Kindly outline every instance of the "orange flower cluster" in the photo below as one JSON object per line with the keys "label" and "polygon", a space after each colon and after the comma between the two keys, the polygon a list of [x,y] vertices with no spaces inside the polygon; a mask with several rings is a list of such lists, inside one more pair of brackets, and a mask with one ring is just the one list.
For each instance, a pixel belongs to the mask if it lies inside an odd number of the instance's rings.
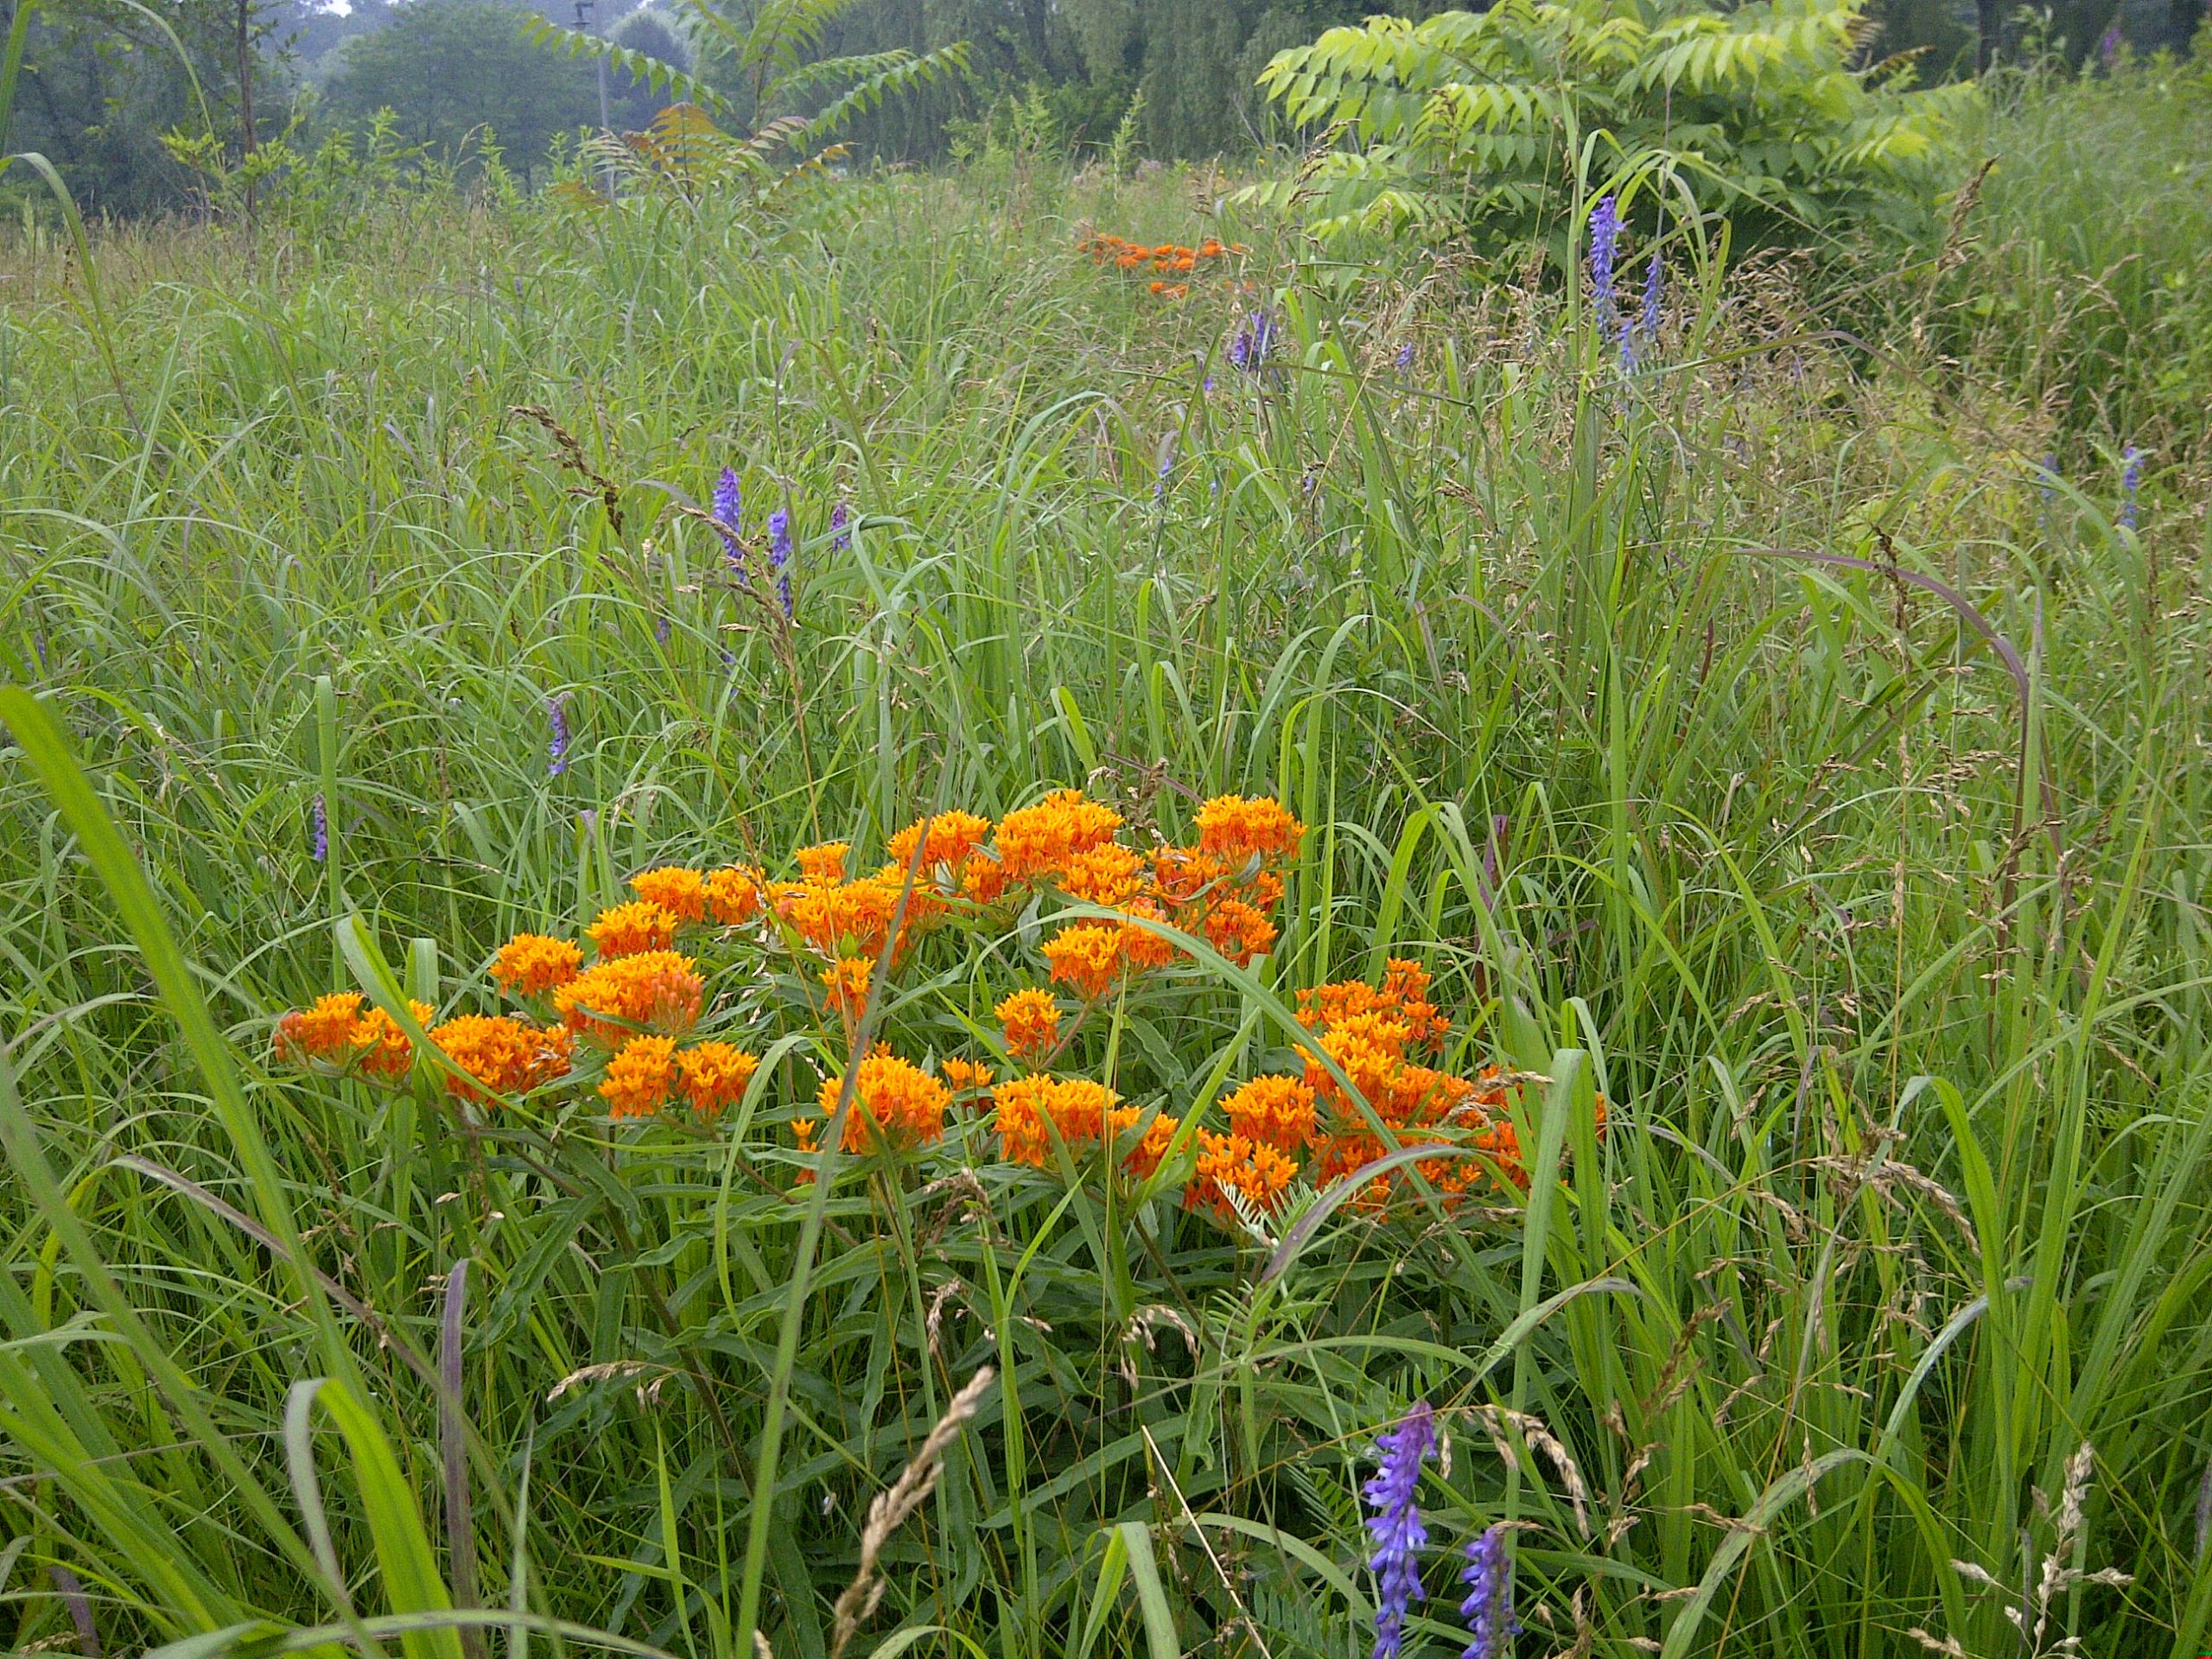
{"label": "orange flower cluster", "polygon": [[[1516,1130],[1510,1117],[1509,1084],[1502,1072],[1487,1067],[1472,1080],[1445,1073],[1409,1058],[1409,1051],[1439,1049],[1448,1025],[1427,998],[1428,976],[1414,963],[1393,958],[1380,987],[1347,981],[1300,993],[1299,1018],[1319,1036],[1315,1047],[1300,1049],[1320,1122],[1313,1141],[1318,1179],[1331,1180],[1349,1173],[1398,1147],[1441,1141],[1486,1154],[1509,1181],[1525,1185]],[[1419,1162],[1421,1173],[1441,1192],[1459,1196],[1484,1177],[1478,1160],[1439,1158]],[[1358,1098],[1347,1095],[1327,1064],[1330,1059],[1350,1080]],[[1381,1182],[1365,1198],[1377,1202],[1387,1194]],[[1363,1104],[1379,1120],[1386,1135],[1377,1133]]]}
{"label": "orange flower cluster", "polygon": [[[1068,897],[1126,913],[1126,921],[1079,920],[1065,926],[1042,946],[1052,979],[1086,1002],[1100,1001],[1129,976],[1169,965],[1175,950],[1149,924],[1165,923],[1204,938],[1240,967],[1271,947],[1277,933],[1269,914],[1283,896],[1282,868],[1296,855],[1304,830],[1279,801],[1223,795],[1205,804],[1198,816],[1200,839],[1196,846],[1161,845],[1147,858],[1110,840],[1119,817],[1070,791],[1062,791],[1036,810],[1040,823],[1008,866],[1046,871]],[[1001,825],[1000,848],[1007,848],[1006,825]]]}
{"label": "orange flower cluster", "polygon": [[[277,1023],[273,1046],[276,1059],[293,1065],[316,1063],[388,1082],[405,1076],[412,1065],[411,1044],[391,1016],[377,1007],[364,1009],[365,1000],[359,993],[334,993],[320,997],[309,1009],[288,1012]],[[426,1025],[435,1012],[429,1005],[410,1000],[408,1006],[418,1025]]]}
{"label": "orange flower cluster", "polygon": [[830,1001],[849,1026],[857,1021],[864,1012],[873,979],[875,963],[874,957],[843,957],[820,973],[819,979],[830,994]]}
{"label": "orange flower cluster", "polygon": [[539,934],[524,933],[515,936],[499,952],[489,969],[491,976],[509,995],[519,998],[537,998],[568,983],[582,971],[582,952],[574,943]]}
{"label": "orange flower cluster", "polygon": [[1153,294],[1169,298],[1182,298],[1189,290],[1188,278],[1210,264],[1229,255],[1243,255],[1248,249],[1209,238],[1195,246],[1170,243],[1150,245],[1135,243],[1114,234],[1096,233],[1080,239],[1077,248],[1102,266],[1110,264],[1122,271],[1135,272],[1148,266],[1156,275],[1148,288]]}
{"label": "orange flower cluster", "polygon": [[679,1094],[700,1117],[710,1121],[741,1097],[759,1065],[757,1055],[723,1041],[708,1041],[678,1050],[674,1038],[643,1033],[630,1039],[609,1060],[598,1091],[608,1103],[610,1115],[617,1119],[645,1117],[661,1113]]}
{"label": "orange flower cluster", "polygon": [[947,1085],[957,1093],[968,1093],[990,1086],[994,1078],[992,1068],[957,1057],[948,1057],[940,1063],[939,1070]]}
{"label": "orange flower cluster", "polygon": [[704,987],[693,958],[666,950],[654,950],[599,962],[554,992],[553,1006],[572,1033],[610,1048],[620,1045],[637,1028],[649,1028],[666,1033],[683,1033],[696,1022],[702,1009]]}
{"label": "orange flower cluster", "polygon": [[1185,1191],[1185,1207],[1206,1211],[1225,1224],[1234,1224],[1237,1211],[1229,1195],[1233,1192],[1243,1198],[1249,1208],[1265,1213],[1274,1209],[1299,1171],[1291,1158],[1278,1149],[1241,1135],[1223,1135],[1203,1130],[1198,1135],[1199,1151],[1193,1179]]}
{"label": "orange flower cluster", "polygon": [[[995,934],[1052,898],[1091,912],[1049,922],[1039,946],[1047,982],[1014,988],[995,1007],[1009,1071],[990,1057],[943,1056],[927,1069],[879,1043],[855,1064],[841,1150],[904,1154],[942,1141],[956,1099],[988,1100],[989,1118],[968,1126],[992,1136],[1007,1164],[1052,1169],[1065,1147],[1080,1166],[1142,1181],[1179,1180],[1185,1206],[1230,1228],[1281,1209],[1294,1181],[1338,1179],[1398,1147],[1436,1142],[1489,1154],[1491,1162],[1426,1155],[1421,1171],[1440,1191],[1464,1195],[1489,1169],[1525,1184],[1508,1103],[1520,1080],[1488,1070],[1470,1079],[1440,1069],[1448,1027],[1417,963],[1392,960],[1379,985],[1350,980],[1299,993],[1301,1072],[1251,1077],[1227,1094],[1214,1121],[1189,1122],[1125,1103],[1105,1081],[1055,1072],[1096,1005],[1177,957],[1164,932],[1200,938],[1240,965],[1274,947],[1277,911],[1306,830],[1279,800],[1224,794],[1202,803],[1187,844],[1128,845],[1122,815],[1077,790],[1059,790],[998,820],[954,810],[915,821],[887,839],[887,861],[871,869],[844,841],[799,849],[794,879],[771,879],[753,866],[649,868],[572,941],[550,933],[518,933],[488,963],[489,978],[523,1010],[512,1014],[461,1013],[432,1027],[429,1007],[412,1007],[439,1052],[444,1093],[474,1106],[494,1104],[558,1084],[596,1093],[611,1118],[626,1122],[680,1110],[709,1122],[741,1101],[760,1071],[758,1054],[729,1041],[693,1039],[709,1003],[707,972],[741,948],[760,985],[762,957],[781,966],[778,983],[823,986],[814,1020],[854,1037],[881,963],[895,972],[929,931],[967,916],[984,918]],[[274,1036],[279,1058],[384,1081],[404,1079],[416,1058],[397,1022],[353,994],[336,994],[283,1017]],[[797,1147],[813,1154],[849,1081],[832,1075],[792,1123]],[[747,995],[727,1004],[722,1017],[774,1001]],[[1378,1180],[1360,1201],[1388,1196]]]}
{"label": "orange flower cluster", "polygon": [[606,908],[585,931],[597,950],[600,960],[671,950],[675,941],[678,919],[656,903],[640,900]]}
{"label": "orange flower cluster", "polygon": [[1079,1157],[1083,1147],[1118,1139],[1138,1124],[1143,1114],[1138,1108],[1120,1105],[1119,1096],[1102,1084],[1087,1079],[1062,1078],[1039,1073],[1002,1082],[992,1091],[1001,1154],[1007,1161],[1042,1168],[1048,1163],[1055,1138]]}
{"label": "orange flower cluster", "polygon": [[[570,1059],[570,1033],[561,1027],[543,1029],[510,1018],[464,1015],[431,1027],[432,1007],[410,999],[408,1006],[416,1021],[465,1077],[445,1073],[445,1090],[456,1097],[481,1103],[492,1096],[524,1093],[568,1073]],[[412,1045],[392,1018],[378,1007],[364,1007],[365,999],[358,993],[335,993],[321,997],[310,1008],[289,1012],[276,1023],[275,1057],[291,1065],[315,1063],[383,1082],[396,1082],[408,1076],[414,1061]]]}
{"label": "orange flower cluster", "polygon": [[1013,991],[994,1010],[1001,1022],[1007,1049],[1014,1058],[1034,1063],[1046,1058],[1058,1045],[1060,1013],[1048,992],[1033,987]]}
{"label": "orange flower cluster", "polygon": [[541,1029],[509,1017],[463,1014],[428,1030],[429,1038],[471,1082],[448,1072],[444,1078],[446,1091],[458,1098],[485,1104],[493,1097],[523,1094],[568,1073],[571,1058],[571,1033],[561,1027]]}
{"label": "orange flower cluster", "polygon": [[[861,1060],[841,1142],[845,1151],[906,1150],[941,1139],[951,1096],[943,1082],[880,1045]],[[824,1080],[818,1093],[819,1113],[825,1120],[834,1115],[845,1083],[842,1073]]]}

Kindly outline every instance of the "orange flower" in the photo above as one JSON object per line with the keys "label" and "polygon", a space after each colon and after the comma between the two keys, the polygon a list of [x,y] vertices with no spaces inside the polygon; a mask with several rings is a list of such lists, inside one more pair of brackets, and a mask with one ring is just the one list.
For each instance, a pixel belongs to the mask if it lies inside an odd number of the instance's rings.
{"label": "orange flower", "polygon": [[704,919],[707,900],[706,876],[697,869],[682,867],[663,867],[643,872],[632,877],[630,885],[641,899],[663,909],[680,925],[696,924]]}
{"label": "orange flower", "polygon": [[998,1084],[993,1092],[996,1126],[1001,1145],[1001,1155],[1006,1161],[1043,1167],[1050,1140],[1044,1126],[1056,1080],[1042,1074],[1009,1079]]}
{"label": "orange flower", "polygon": [[994,1009],[1001,1022],[1009,1053],[1017,1059],[1038,1061],[1052,1052],[1058,1041],[1059,1010],[1051,994],[1039,988],[1027,988],[1012,993]]}
{"label": "orange flower", "polygon": [[959,1057],[948,1057],[941,1060],[939,1069],[949,1086],[956,1092],[963,1093],[990,1086],[994,1075],[990,1068]]}
{"label": "orange flower", "polygon": [[676,1057],[683,1091],[694,1110],[702,1118],[712,1119],[741,1098],[759,1065],[759,1057],[728,1042],[710,1039],[679,1052]]}
{"label": "orange flower", "polygon": [[1090,851],[1108,842],[1123,823],[1119,814],[1073,789],[1050,792],[1040,804],[1007,814],[999,825],[995,843],[1006,880],[1014,883],[1030,882],[1058,874],[1073,855]]}
{"label": "orange flower", "polygon": [[1266,798],[1250,799],[1225,794],[1205,802],[1198,813],[1200,849],[1221,858],[1233,868],[1254,859],[1283,859],[1296,855],[1304,828],[1278,801]]}
{"label": "orange flower", "polygon": [[1224,1102],[1224,1109],[1233,1134],[1288,1154],[1304,1147],[1312,1136],[1316,1126],[1316,1097],[1314,1090],[1301,1078],[1265,1074],[1243,1084]]}
{"label": "orange flower", "polygon": [[998,859],[988,854],[979,852],[971,855],[964,863],[961,874],[961,890],[963,897],[976,906],[988,906],[996,902],[1004,893],[1007,885],[1003,867]]}
{"label": "orange flower", "polygon": [[1194,848],[1164,846],[1156,849],[1153,856],[1154,884],[1162,899],[1177,906],[1190,906],[1210,895],[1216,885],[1227,881],[1230,871],[1219,858]]}
{"label": "orange flower", "polygon": [[491,1097],[522,1094],[569,1070],[569,1038],[566,1030],[543,1031],[512,1018],[468,1014],[457,1017],[428,1031],[430,1039],[474,1084],[448,1072],[443,1078],[446,1092],[464,1100],[486,1103]]}
{"label": "orange flower", "polygon": [[831,1005],[848,1020],[857,1020],[864,1009],[873,976],[874,964],[873,958],[845,957],[822,972],[819,978],[830,993]]}
{"label": "orange flower", "polygon": [[1224,251],[1224,245],[1217,239],[1206,238],[1196,251],[1198,257],[1210,259],[1220,257]]}
{"label": "orange flower", "polygon": [[863,957],[872,959],[880,953],[899,903],[899,887],[874,877],[855,881],[810,885],[794,898],[788,909],[788,921],[807,943],[824,957]]}
{"label": "orange flower", "polygon": [[[357,1053],[356,1066],[363,1073],[387,1080],[396,1080],[407,1075],[414,1060],[410,1041],[392,1018],[381,1008],[371,1007],[355,1027],[353,1042]],[[426,1027],[435,1011],[429,1004],[409,999],[407,1006],[416,1023]]]}
{"label": "orange flower", "polygon": [[609,1103],[610,1115],[617,1118],[645,1117],[657,1114],[668,1102],[675,1077],[674,1040],[667,1036],[637,1035],[624,1044],[609,1062],[598,1091]]}
{"label": "orange flower", "polygon": [[[1151,928],[1131,922],[1121,925],[1119,945],[1123,960],[1129,973],[1152,971],[1169,965],[1175,958],[1178,947]],[[1150,900],[1141,900],[1132,906],[1132,914],[1157,922],[1166,919]]]}
{"label": "orange flower", "polygon": [[1131,1175],[1140,1179],[1147,1179],[1155,1173],[1167,1154],[1170,1146],[1181,1127],[1181,1119],[1164,1113],[1156,1116],[1147,1123],[1142,1135],[1124,1158],[1124,1166]]}
{"label": "orange flower", "polygon": [[991,821],[964,811],[952,810],[919,820],[892,836],[887,849],[890,866],[895,867],[902,878],[905,870],[915,861],[917,846],[922,847],[918,868],[924,877],[942,868],[949,875],[958,872],[968,858],[991,836]]}
{"label": "orange flower", "polygon": [[843,881],[851,846],[846,842],[830,842],[802,849],[795,855],[804,880],[813,885],[829,885]]}
{"label": "orange flower", "polygon": [[[844,1151],[901,1150],[940,1140],[950,1096],[944,1083],[880,1046],[860,1063],[842,1141]],[[842,1074],[824,1080],[818,1095],[819,1111],[825,1119],[834,1116],[845,1082]]]}
{"label": "orange flower", "polygon": [[1382,1014],[1408,1027],[1408,1043],[1433,1047],[1440,1045],[1449,1029],[1448,1023],[1425,997],[1429,978],[1415,962],[1389,959],[1383,983],[1380,988],[1356,981],[1337,982],[1298,993],[1300,1021],[1310,1028],[1323,1029],[1365,1014]]}
{"label": "orange flower", "polygon": [[1229,1225],[1237,1218],[1230,1194],[1241,1196],[1249,1208],[1265,1212],[1273,1210],[1297,1173],[1295,1166],[1280,1151],[1237,1135],[1224,1136],[1200,1129],[1198,1135],[1199,1152],[1193,1179],[1185,1195],[1185,1207],[1210,1211],[1218,1221]]}
{"label": "orange flower", "polygon": [[1089,1002],[1107,995],[1126,965],[1122,928],[1113,925],[1085,922],[1065,926],[1041,947],[1053,981],[1067,985],[1075,995]]}
{"label": "orange flower", "polygon": [[1145,860],[1139,853],[1110,842],[1067,857],[1058,883],[1066,896],[1079,901],[1111,908],[1127,905],[1139,892]]}
{"label": "orange flower", "polygon": [[731,926],[742,925],[759,914],[762,902],[763,877],[760,871],[746,865],[719,868],[706,874],[703,885],[707,912],[716,923]]}
{"label": "orange flower", "polygon": [[641,900],[613,906],[601,912],[596,920],[585,930],[602,960],[650,952],[666,951],[674,942],[677,918],[655,902]]}
{"label": "orange flower", "polygon": [[341,1065],[353,1058],[355,1033],[359,1023],[363,997],[358,993],[336,993],[322,995],[309,1009],[288,1012],[278,1022],[273,1044],[277,1059],[296,1063],[312,1058]]}
{"label": "orange flower", "polygon": [[1114,1138],[1135,1128],[1141,1114],[1136,1108],[1120,1106],[1118,1096],[1102,1084],[1085,1079],[1059,1079],[1043,1073],[999,1084],[993,1095],[1002,1156],[1008,1161],[1045,1167],[1054,1137],[1072,1149]]}
{"label": "orange flower", "polygon": [[501,948],[490,968],[490,975],[509,995],[519,998],[539,996],[568,982],[582,969],[582,950],[571,942],[543,935],[519,933]]}
{"label": "orange flower", "polygon": [[1240,967],[1268,950],[1278,934],[1276,928],[1259,910],[1240,899],[1224,897],[1209,909],[1202,923],[1206,938],[1221,954]]}
{"label": "orange flower", "polygon": [[652,951],[599,963],[554,992],[554,1005],[570,1031],[611,1047],[624,1042],[633,1027],[651,1027],[664,1033],[682,1033],[696,1022],[703,1000],[703,986],[691,958],[669,951]]}

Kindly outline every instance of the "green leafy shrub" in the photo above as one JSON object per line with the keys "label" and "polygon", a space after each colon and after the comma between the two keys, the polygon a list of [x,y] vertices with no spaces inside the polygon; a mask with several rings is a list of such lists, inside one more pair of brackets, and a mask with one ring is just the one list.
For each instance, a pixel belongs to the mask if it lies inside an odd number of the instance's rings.
{"label": "green leafy shrub", "polygon": [[1356,231],[1471,236],[1490,243],[1527,243],[1561,219],[1574,184],[1601,178],[1627,196],[1649,183],[1731,218],[1741,239],[1794,240],[1871,218],[1922,214],[1932,200],[1948,136],[1971,88],[1911,89],[1897,77],[1848,67],[1867,32],[1858,0],[1758,0],[1726,14],[1678,0],[1505,0],[1487,12],[1448,11],[1417,23],[1388,16],[1326,32],[1314,43],[1277,54],[1261,83],[1295,122],[1331,126],[1323,147],[1295,180],[1256,188],[1255,200],[1301,212],[1324,237]]}

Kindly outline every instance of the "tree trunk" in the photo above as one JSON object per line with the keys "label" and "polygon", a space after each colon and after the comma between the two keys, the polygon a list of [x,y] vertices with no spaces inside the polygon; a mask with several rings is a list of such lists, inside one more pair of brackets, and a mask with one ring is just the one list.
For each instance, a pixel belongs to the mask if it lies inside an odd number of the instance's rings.
{"label": "tree trunk", "polygon": [[[249,167],[257,152],[257,135],[253,105],[252,9],[254,0],[236,0],[235,48],[239,84],[242,163]],[[252,226],[256,212],[255,187],[251,172],[247,173],[245,188],[245,207],[249,229]]]}

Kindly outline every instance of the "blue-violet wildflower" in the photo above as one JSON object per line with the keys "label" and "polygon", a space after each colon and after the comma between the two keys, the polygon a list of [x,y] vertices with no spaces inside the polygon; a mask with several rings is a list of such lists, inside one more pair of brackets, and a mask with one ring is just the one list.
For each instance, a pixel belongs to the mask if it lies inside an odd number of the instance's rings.
{"label": "blue-violet wildflower", "polygon": [[1376,1548],[1369,1564],[1376,1580],[1377,1605],[1374,1659],[1396,1659],[1402,1647],[1404,1623],[1412,1602],[1423,1598],[1418,1556],[1428,1540],[1414,1500],[1421,1465],[1433,1447],[1433,1414],[1426,1402],[1416,1401],[1395,1429],[1377,1439],[1382,1465],[1363,1491],[1374,1513],[1366,1522]]}
{"label": "blue-violet wildflower", "polygon": [[739,477],[734,468],[724,467],[711,493],[710,508],[722,541],[726,557],[732,571],[741,583],[748,581],[745,551],[737,534],[741,515],[742,496]]}
{"label": "blue-violet wildflower", "polygon": [[1590,235],[1589,264],[1595,311],[1605,338],[1611,340],[1620,331],[1615,280],[1615,267],[1621,222],[1615,198],[1609,194],[1600,198],[1592,211],[1589,224]]}
{"label": "blue-violet wildflower", "polygon": [[549,775],[559,776],[567,769],[567,752],[569,743],[569,734],[564,710],[566,696],[565,692],[549,697],[547,705],[551,736],[549,749]]}
{"label": "blue-violet wildflower", "polygon": [[793,551],[789,512],[779,507],[771,513],[768,522],[768,533],[770,540],[771,568],[777,575],[779,601],[787,618],[793,613],[790,568]]}
{"label": "blue-violet wildflower", "polygon": [[1466,1546],[1467,1564],[1460,1577],[1471,1588],[1460,1608],[1472,1637],[1461,1659],[1497,1659],[1509,1650],[1511,1637],[1522,1629],[1514,1616],[1512,1567],[1505,1548],[1505,1526],[1500,1522],[1487,1529]]}

